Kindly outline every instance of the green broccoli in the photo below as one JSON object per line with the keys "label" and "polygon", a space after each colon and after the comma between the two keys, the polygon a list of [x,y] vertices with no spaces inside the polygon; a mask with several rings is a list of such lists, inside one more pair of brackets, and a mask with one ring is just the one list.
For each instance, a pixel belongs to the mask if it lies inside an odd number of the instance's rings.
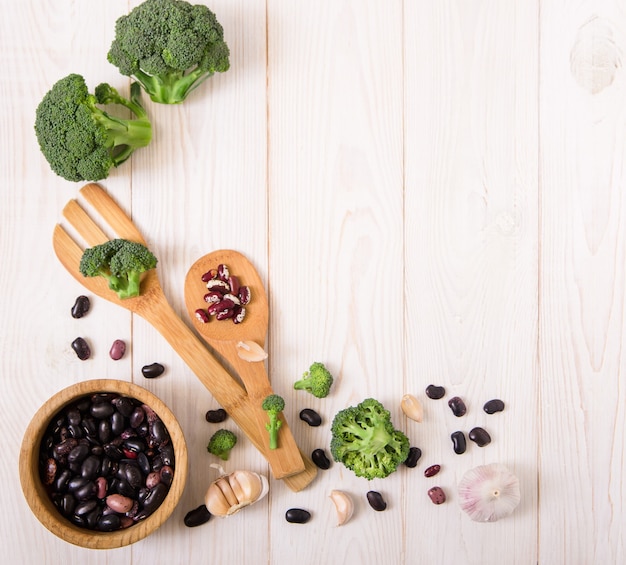
{"label": "green broccoli", "polygon": [[116,21],[115,36],[108,53],[108,60],[117,67],[122,75],[132,77],[139,82],[155,103],[174,104],[183,102],[192,91],[216,72],[226,72],[229,68],[229,49],[223,38],[223,29],[213,12],[203,5],[194,5],[184,0],[147,0]]}
{"label": "green broccoli", "polygon": [[285,408],[285,402],[283,398],[276,394],[270,394],[263,400],[262,409],[267,412],[269,419],[269,423],[266,424],[266,428],[269,432],[269,445],[270,449],[276,449],[278,446],[278,431],[282,424],[282,420],[278,419],[278,414]]}
{"label": "green broccoli", "polygon": [[212,454],[215,455],[225,461],[228,460],[231,451],[237,443],[237,436],[232,431],[225,429],[219,429],[211,437],[207,446],[207,451]]}
{"label": "green broccoli", "polygon": [[[152,125],[138,99],[140,88],[136,83],[131,86],[131,100],[124,98],[110,85],[103,83],[96,87],[94,94],[90,94],[84,78],[77,74],[71,74],[56,82],[43,98],[36,110],[35,131],[41,151],[56,174],[70,181],[97,181],[107,177],[111,168],[116,167],[128,159],[136,149],[148,145],[152,138]],[[107,105],[116,104],[128,108],[137,118],[124,119],[113,116],[96,105]]]}
{"label": "green broccoli", "polygon": [[410,446],[409,441],[405,434],[395,429],[390,419],[390,412],[377,400],[368,398],[356,406],[349,407],[338,412],[335,416],[331,426],[331,436],[330,451],[335,461],[340,462],[357,475],[366,479],[383,478],[395,471],[399,465],[407,459]]}
{"label": "green broccoli", "polygon": [[142,273],[156,267],[157,259],[144,245],[123,239],[114,239],[84,250],[80,261],[79,270],[86,277],[102,276],[108,280],[110,289],[115,291],[120,299],[124,299],[140,295],[140,282]]}
{"label": "green broccoli", "polygon": [[304,390],[310,393],[317,398],[324,398],[328,396],[331,386],[333,382],[333,378],[331,374],[323,364],[319,362],[314,362],[307,371],[303,374],[303,378],[294,383],[294,389],[299,390]]}

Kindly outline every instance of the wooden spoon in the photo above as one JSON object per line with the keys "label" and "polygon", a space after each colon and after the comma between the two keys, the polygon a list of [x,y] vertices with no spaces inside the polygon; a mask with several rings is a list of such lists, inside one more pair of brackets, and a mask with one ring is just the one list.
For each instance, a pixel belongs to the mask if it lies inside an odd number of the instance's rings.
{"label": "wooden spoon", "polygon": [[[251,362],[240,357],[240,343],[253,342],[264,348],[267,334],[269,313],[268,301],[261,278],[251,262],[241,253],[231,250],[220,250],[208,254],[197,260],[188,271],[185,281],[185,300],[190,317],[194,320],[194,326],[203,338],[222,356],[227,360],[239,376],[253,405],[259,428],[267,442],[269,438],[265,425],[268,421],[268,417],[261,407],[264,398],[273,392],[263,360]],[[245,309],[246,313],[242,323],[234,324],[232,319],[217,320],[213,316],[208,323],[202,323],[195,316],[196,310],[208,308],[203,296],[208,293],[207,283],[202,280],[202,275],[212,270],[217,270],[219,265],[226,265],[231,275],[236,276],[241,286],[249,287],[251,298]],[[265,454],[275,477],[287,477],[296,482],[303,481],[310,482],[317,472],[315,465],[305,456],[300,453],[286,421],[281,415],[282,424],[278,432],[279,444],[277,449],[269,449]],[[293,471],[296,467],[301,467],[295,477]]]}

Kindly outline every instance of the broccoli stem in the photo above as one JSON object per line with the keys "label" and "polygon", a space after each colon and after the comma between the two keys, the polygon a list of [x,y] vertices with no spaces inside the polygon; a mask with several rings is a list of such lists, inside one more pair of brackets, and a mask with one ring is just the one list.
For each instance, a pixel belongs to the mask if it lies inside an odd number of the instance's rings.
{"label": "broccoli stem", "polygon": [[135,78],[141,83],[153,102],[169,104],[178,104],[183,102],[190,93],[213,74],[199,69],[198,69],[185,74],[182,72],[170,73],[166,75],[158,76],[152,76],[140,70],[133,71]]}
{"label": "broccoli stem", "polygon": [[266,426],[269,432],[269,449],[276,449],[278,446],[278,430],[282,423],[278,418],[276,413],[269,413],[269,422]]}

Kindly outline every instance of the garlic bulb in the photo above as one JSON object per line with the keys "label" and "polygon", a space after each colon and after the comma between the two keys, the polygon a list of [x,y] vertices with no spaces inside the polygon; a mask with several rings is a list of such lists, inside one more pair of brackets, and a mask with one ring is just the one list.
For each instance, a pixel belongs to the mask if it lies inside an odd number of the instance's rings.
{"label": "garlic bulb", "polygon": [[338,520],[337,522],[337,526],[341,526],[348,522],[352,516],[354,509],[354,505],[351,496],[345,492],[338,490],[331,490],[330,497],[335,506]]}
{"label": "garlic bulb", "polygon": [[250,340],[239,341],[236,345],[238,356],[244,360],[250,362],[257,362],[265,360],[268,356],[264,349],[257,343]]}
{"label": "garlic bulb", "polygon": [[232,515],[243,508],[261,500],[268,493],[269,485],[266,477],[250,471],[238,470],[226,475],[219,466],[214,466],[221,470],[221,476],[210,485],[205,496],[205,505],[211,514],[222,517]]}
{"label": "garlic bulb", "polygon": [[502,464],[494,463],[487,465],[482,465],[469,470],[464,475],[458,485],[459,502],[462,509],[469,515],[472,520],[482,522],[493,522],[511,514],[520,502],[519,479]]}

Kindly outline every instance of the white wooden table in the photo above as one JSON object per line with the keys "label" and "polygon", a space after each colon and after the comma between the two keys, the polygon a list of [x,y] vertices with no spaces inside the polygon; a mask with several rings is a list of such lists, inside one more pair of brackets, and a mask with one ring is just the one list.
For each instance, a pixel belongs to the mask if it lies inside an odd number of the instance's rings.
{"label": "white wooden table", "polygon": [[[270,497],[236,516],[191,529],[182,524],[185,513],[199,504],[212,475],[206,444],[213,430],[203,415],[217,403],[166,343],[146,322],[94,296],[89,316],[75,321],[69,309],[83,289],[63,269],[52,252],[51,236],[65,203],[83,186],[54,176],[39,151],[33,130],[34,109],[53,82],[73,71],[83,74],[91,88],[104,80],[128,94],[129,81],[105,60],[117,18],[138,2],[55,1],[5,2],[0,26],[1,174],[0,210],[1,414],[1,551],[7,563],[115,563],[498,564],[616,564],[626,562],[624,464],[626,387],[622,383],[625,366],[626,152],[626,11],[623,3],[597,0],[497,0],[377,1],[211,0],[232,52],[230,71],[207,82],[181,106],[161,106],[143,98],[154,125],[154,141],[100,184],[131,214],[159,258],[159,273],[168,297],[182,317],[184,274],[196,258],[214,249],[234,248],[248,255],[263,276],[270,296],[269,369],[275,389],[287,399],[286,415],[304,452],[329,445],[330,421],[337,410],[371,396],[381,400],[424,455],[416,469],[401,468],[389,478],[368,483],[336,464],[297,495],[272,478]],[[16,457],[29,419],[48,397],[71,383],[97,377],[131,380],[155,392],[176,413],[187,438],[191,465],[186,491],[174,514],[157,533],[129,548],[93,552],[66,544],[42,527],[29,511],[20,489]],[[486,462],[504,462],[520,478],[523,501],[512,516],[495,524],[474,524],[459,508],[455,485],[467,469]],[[292,389],[292,383],[315,360],[324,362],[337,378],[331,395],[322,401]],[[454,455],[448,434],[482,424],[492,433],[493,444]],[[427,401],[423,389],[433,382],[466,399],[469,414],[457,421],[443,402]],[[350,523],[338,529],[328,493],[336,488],[353,494],[357,512]],[[228,465],[268,473],[266,463],[244,437]],[[409,391],[424,401],[427,416],[421,425],[404,418],[400,398]],[[94,355],[81,363],[69,346],[78,334],[90,340]],[[313,516],[307,525],[288,525],[283,514],[290,507],[307,508]],[[303,407],[318,409],[325,419],[321,428],[309,428],[297,418]],[[111,361],[107,349],[115,338],[127,339],[131,352],[120,362]],[[386,512],[374,513],[364,498],[369,489],[381,491],[389,503]],[[166,374],[151,382],[142,377],[140,367],[155,360],[166,365]],[[447,503],[435,507],[425,493],[435,480],[449,494]],[[504,413],[485,416],[481,404],[497,396],[507,403]],[[443,465],[437,479],[425,479],[423,469],[434,462]]]}

